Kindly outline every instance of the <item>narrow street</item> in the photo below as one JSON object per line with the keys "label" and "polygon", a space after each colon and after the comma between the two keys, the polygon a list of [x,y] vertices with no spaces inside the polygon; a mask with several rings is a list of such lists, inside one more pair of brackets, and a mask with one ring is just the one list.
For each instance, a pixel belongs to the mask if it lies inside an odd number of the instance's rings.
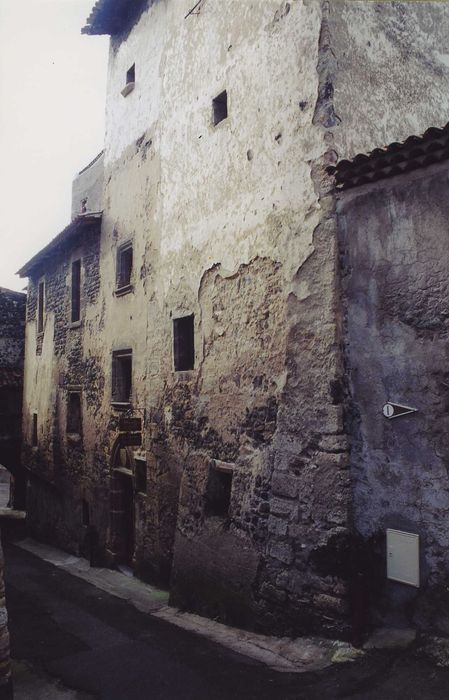
{"label": "narrow street", "polygon": [[[87,700],[92,697],[107,700],[200,700],[257,699],[268,700],[322,700],[334,698],[352,698],[356,700],[401,700],[446,699],[449,682],[449,670],[436,667],[412,651],[376,652],[350,663],[337,664],[323,671],[312,673],[281,673],[150,615],[138,611],[127,602],[105,592],[10,544],[5,546],[7,592],[16,700]],[[31,674],[32,679],[27,686],[27,677]]]}

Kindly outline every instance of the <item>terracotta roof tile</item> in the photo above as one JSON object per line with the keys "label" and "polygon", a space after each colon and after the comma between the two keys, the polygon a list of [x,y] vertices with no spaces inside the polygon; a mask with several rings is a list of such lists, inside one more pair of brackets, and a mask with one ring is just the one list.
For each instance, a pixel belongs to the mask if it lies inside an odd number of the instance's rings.
{"label": "terracotta roof tile", "polygon": [[358,154],[351,160],[342,160],[336,166],[332,166],[327,169],[329,173],[335,176],[337,189],[347,189],[397,175],[449,159],[449,122],[442,128],[431,127],[420,136],[410,136],[402,143],[394,142],[385,147],[375,149],[367,154]]}

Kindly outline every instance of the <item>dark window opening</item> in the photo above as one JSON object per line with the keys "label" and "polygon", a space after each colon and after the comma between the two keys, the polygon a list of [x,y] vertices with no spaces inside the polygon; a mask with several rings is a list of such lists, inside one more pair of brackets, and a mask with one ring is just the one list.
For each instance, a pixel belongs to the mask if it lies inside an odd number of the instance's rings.
{"label": "dark window opening", "polygon": [[38,298],[37,321],[37,332],[42,333],[44,329],[44,281],[40,281],[38,287]]}
{"label": "dark window opening", "polygon": [[226,89],[213,100],[213,122],[214,126],[222,121],[227,118],[228,114],[227,99],[227,94]]}
{"label": "dark window opening", "polygon": [[194,315],[184,317],[173,320],[174,365],[175,371],[184,371],[194,369]]}
{"label": "dark window opening", "polygon": [[69,392],[67,406],[67,433],[75,435],[81,435],[82,429],[81,397],[80,392]]}
{"label": "dark window opening", "polygon": [[128,70],[126,74],[126,84],[134,83],[135,81],[135,64],[133,64]]}
{"label": "dark window opening", "polygon": [[112,398],[113,402],[124,403],[128,403],[131,397],[132,381],[132,350],[125,350],[113,352],[112,371]]}
{"label": "dark window opening", "polygon": [[35,447],[38,445],[38,417],[37,413],[33,413],[32,434],[32,446]]}
{"label": "dark window opening", "polygon": [[136,490],[142,493],[146,493],[147,485],[147,470],[146,461],[139,459],[135,459],[135,486]]}
{"label": "dark window opening", "polygon": [[233,471],[222,471],[211,467],[209,473],[209,477],[207,487],[205,512],[206,516],[210,516],[227,517],[229,513],[231,495]]}
{"label": "dark window opening", "polygon": [[117,277],[116,281],[117,285],[117,289],[121,289],[130,285],[133,262],[133,249],[131,244],[126,244],[118,249],[117,254]]}
{"label": "dark window opening", "polygon": [[85,527],[90,525],[90,511],[88,502],[86,500],[82,500],[82,523]]}
{"label": "dark window opening", "polygon": [[76,322],[80,320],[81,287],[81,260],[77,260],[72,263],[71,288],[71,321]]}

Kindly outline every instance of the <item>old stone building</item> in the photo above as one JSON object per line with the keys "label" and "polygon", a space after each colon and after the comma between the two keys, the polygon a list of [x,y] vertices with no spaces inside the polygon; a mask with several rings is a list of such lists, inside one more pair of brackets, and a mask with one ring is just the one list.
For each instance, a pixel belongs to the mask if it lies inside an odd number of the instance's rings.
{"label": "old stone building", "polygon": [[104,152],[74,183],[73,222],[19,272],[29,278],[24,416],[24,458],[32,473],[28,503],[30,523],[40,536],[103,563],[132,566],[138,576],[170,587],[172,604],[242,626],[283,633],[348,634],[351,622],[349,603],[357,578],[349,444],[352,434],[344,420],[347,357],[341,299],[336,201],[329,165],[447,121],[449,70],[442,51],[449,29],[449,10],[440,3],[277,1],[162,0],[142,1],[98,0],[84,30],[88,34],[111,34]]}
{"label": "old stone building", "polygon": [[0,464],[6,467],[11,473],[15,481],[13,492],[14,506],[22,508],[25,496],[24,492],[25,480],[21,464],[21,434],[23,381],[24,367],[26,294],[0,287]]}

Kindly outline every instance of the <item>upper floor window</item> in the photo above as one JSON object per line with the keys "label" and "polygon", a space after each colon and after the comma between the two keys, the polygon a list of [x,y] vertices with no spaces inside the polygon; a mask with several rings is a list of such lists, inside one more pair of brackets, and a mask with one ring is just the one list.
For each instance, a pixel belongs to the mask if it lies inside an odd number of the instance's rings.
{"label": "upper floor window", "polygon": [[44,310],[45,288],[45,284],[44,280],[41,280],[38,285],[37,313],[37,333],[43,333],[44,329]]}
{"label": "upper floor window", "polygon": [[71,272],[71,322],[74,323],[80,320],[81,294],[81,260],[72,261]]}
{"label": "upper floor window", "polygon": [[135,87],[135,63],[127,70],[126,77],[126,82],[125,87],[121,91],[122,96],[126,97]]}
{"label": "upper floor window", "polygon": [[228,117],[227,91],[225,90],[213,99],[213,122],[214,126],[215,126]]}
{"label": "upper floor window", "polygon": [[112,403],[129,403],[131,399],[132,383],[132,349],[113,351],[112,362]]}
{"label": "upper floor window", "polygon": [[73,435],[81,435],[82,429],[81,393],[78,391],[71,391],[68,393],[67,410],[67,433]]}
{"label": "upper floor window", "polygon": [[131,279],[133,264],[133,250],[132,243],[128,242],[119,247],[117,252],[116,283],[116,293],[124,293],[131,290]]}
{"label": "upper floor window", "polygon": [[184,371],[194,369],[194,314],[179,318],[173,320],[173,340],[174,362],[174,367],[175,371]]}

